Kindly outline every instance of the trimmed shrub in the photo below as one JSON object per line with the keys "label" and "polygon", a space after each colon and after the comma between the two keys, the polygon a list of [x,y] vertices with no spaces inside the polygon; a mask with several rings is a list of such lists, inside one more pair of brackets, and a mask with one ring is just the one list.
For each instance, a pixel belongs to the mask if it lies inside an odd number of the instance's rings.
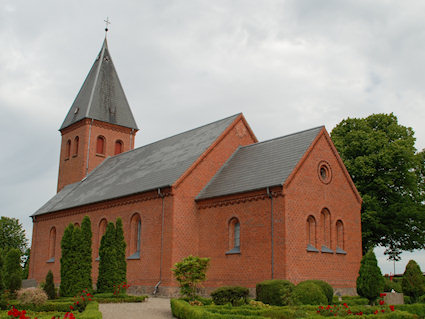
{"label": "trimmed shrub", "polygon": [[410,296],[404,295],[404,303],[407,304],[411,304],[412,302]]}
{"label": "trimmed shrub", "polygon": [[331,285],[324,281],[320,280],[308,280],[304,282],[311,282],[315,284],[321,288],[327,299],[328,304],[330,304],[332,303],[334,291]]}
{"label": "trimmed shrub", "polygon": [[244,287],[234,286],[228,286],[226,287],[221,287],[212,292],[211,295],[213,302],[217,305],[222,305],[230,303],[234,306],[239,306],[247,303],[249,293],[249,289]]}
{"label": "trimmed shrub", "polygon": [[46,276],[45,280],[45,284],[43,285],[43,289],[47,295],[48,297],[48,299],[55,299],[56,297],[56,292],[54,284],[53,274],[51,270],[49,270]]}
{"label": "trimmed shrub", "polygon": [[4,262],[4,280],[5,288],[9,290],[9,291],[13,293],[21,288],[22,282],[22,269],[20,263],[21,254],[20,250],[16,249],[10,249],[6,255]]}
{"label": "trimmed shrub", "polygon": [[198,285],[202,282],[206,280],[206,272],[208,268],[210,259],[208,258],[202,258],[195,256],[190,255],[182,260],[182,261],[175,264],[172,270],[177,281],[179,282],[181,295],[187,297],[191,300],[195,300],[196,296],[196,290]]}
{"label": "trimmed shrub", "polygon": [[101,240],[99,251],[99,272],[97,284],[97,292],[103,293],[104,292],[114,292],[114,285],[118,283],[115,275],[118,267],[116,257],[115,234],[115,227],[113,223],[109,222],[107,226],[106,231]]}
{"label": "trimmed shrub", "polygon": [[383,290],[384,286],[384,280],[380,269],[377,264],[377,260],[373,250],[369,250],[362,258],[358,277],[356,282],[357,286],[357,292],[359,295],[368,299],[370,304],[373,304]]}
{"label": "trimmed shrub", "polygon": [[411,298],[412,302],[416,302],[419,297],[425,294],[425,278],[418,264],[414,260],[410,260],[406,266],[405,271],[403,275],[402,285],[403,293]]}
{"label": "trimmed shrub", "polygon": [[20,289],[17,293],[17,299],[21,304],[25,306],[29,304],[33,304],[37,306],[40,305],[44,304],[48,299],[48,297],[46,293],[43,289],[39,288],[27,288],[23,289]]}
{"label": "trimmed shrub", "polygon": [[75,283],[78,282],[78,275],[76,272],[76,266],[78,266],[78,262],[76,260],[74,245],[75,247],[73,232],[74,234],[74,226],[71,222],[66,228],[64,232],[63,236],[61,240],[61,247],[60,272],[61,276],[60,291],[60,296],[72,296],[76,294]]}
{"label": "trimmed shrub", "polygon": [[256,300],[260,301],[266,304],[280,306],[289,305],[289,297],[295,286],[290,282],[286,280],[267,280],[262,282],[261,282],[256,285]]}
{"label": "trimmed shrub", "polygon": [[294,289],[292,293],[290,298],[292,304],[297,305],[322,305],[327,303],[327,298],[323,291],[321,287],[314,283],[305,281],[299,283]]}
{"label": "trimmed shrub", "polygon": [[417,302],[420,303],[425,303],[425,295],[422,295],[422,296],[418,298]]}

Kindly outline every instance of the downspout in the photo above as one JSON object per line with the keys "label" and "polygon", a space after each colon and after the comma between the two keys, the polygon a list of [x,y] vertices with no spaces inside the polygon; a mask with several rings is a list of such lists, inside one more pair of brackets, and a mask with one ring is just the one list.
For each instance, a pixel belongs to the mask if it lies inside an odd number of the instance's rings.
{"label": "downspout", "polygon": [[274,226],[273,207],[273,197],[270,191],[269,187],[267,187],[267,196],[270,198],[271,202],[271,279],[274,279]]}
{"label": "downspout", "polygon": [[88,143],[87,152],[87,156],[86,171],[85,176],[87,176],[88,175],[89,163],[90,144],[91,136],[91,130],[94,119],[92,119],[90,123],[89,130]]}
{"label": "downspout", "polygon": [[160,188],[158,188],[158,196],[162,198],[162,212],[161,231],[161,237],[160,256],[160,262],[159,279],[158,283],[155,286],[153,294],[154,296],[157,294],[159,287],[160,283],[161,284],[162,277],[162,273],[163,253],[163,247],[164,227],[164,194],[162,193]]}

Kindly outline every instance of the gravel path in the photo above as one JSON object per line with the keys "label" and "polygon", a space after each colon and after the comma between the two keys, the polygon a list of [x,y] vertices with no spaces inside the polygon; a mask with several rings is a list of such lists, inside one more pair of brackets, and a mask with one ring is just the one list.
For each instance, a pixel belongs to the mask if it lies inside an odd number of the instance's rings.
{"label": "gravel path", "polygon": [[172,313],[171,315],[170,301],[171,300],[167,298],[154,297],[146,299],[147,301],[140,303],[135,303],[99,304],[99,308],[102,313],[104,319],[118,319],[122,318],[131,319],[137,319],[141,318],[152,319],[169,319],[173,318]]}

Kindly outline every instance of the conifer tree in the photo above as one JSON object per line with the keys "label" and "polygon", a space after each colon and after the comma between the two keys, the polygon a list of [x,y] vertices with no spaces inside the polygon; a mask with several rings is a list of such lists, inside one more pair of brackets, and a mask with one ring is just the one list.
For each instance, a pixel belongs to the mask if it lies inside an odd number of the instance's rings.
{"label": "conifer tree", "polygon": [[359,273],[357,280],[357,292],[359,295],[368,299],[370,304],[373,304],[383,290],[384,286],[384,279],[378,266],[376,257],[373,251],[374,250],[370,250],[362,257]]}
{"label": "conifer tree", "polygon": [[91,278],[92,270],[92,237],[91,222],[89,216],[84,216],[81,227],[81,241],[79,249],[81,250],[81,258],[82,256],[81,265],[82,270],[80,274],[81,278],[81,284],[83,289],[87,289],[92,290],[92,276]]}
{"label": "conifer tree", "polygon": [[116,230],[114,224],[110,221],[107,226],[106,231],[101,240],[101,244],[99,250],[99,266],[97,286],[97,292],[103,293],[104,292],[113,292],[115,283],[117,285],[116,278],[117,280],[116,272],[118,268],[117,255],[117,251],[115,242],[116,238]]}
{"label": "conifer tree", "polygon": [[425,294],[425,278],[418,264],[414,260],[410,260],[406,266],[402,281],[402,286],[403,294],[410,296],[411,300],[413,303],[417,301],[419,297]]}
{"label": "conifer tree", "polygon": [[123,226],[121,218],[116,219],[116,241],[115,239],[116,247],[116,254],[117,265],[116,280],[115,284],[120,284],[124,282],[126,282],[126,267],[127,265],[125,253],[126,253],[126,244],[124,236]]}
{"label": "conifer tree", "polygon": [[55,289],[54,282],[53,274],[51,270],[49,270],[46,276],[45,280],[45,284],[43,288],[43,289],[46,293],[48,297],[48,299],[55,299],[56,297],[56,293]]}
{"label": "conifer tree", "polygon": [[84,274],[83,253],[81,248],[82,240],[82,231],[80,227],[74,227],[72,235],[73,240],[72,241],[72,247],[71,256],[73,256],[73,260],[74,264],[72,268],[72,276],[74,279],[72,283],[71,282],[71,287],[70,291],[73,296],[77,294],[83,290],[89,287],[85,287],[83,275]]}
{"label": "conifer tree", "polygon": [[3,249],[0,248],[0,295],[3,293],[4,289],[3,271],[3,253],[4,253]]}
{"label": "conifer tree", "polygon": [[4,263],[4,276],[5,276],[4,280],[5,288],[13,292],[21,288],[22,282],[22,268],[20,264],[21,260],[21,251],[18,249],[10,249],[6,255]]}
{"label": "conifer tree", "polygon": [[72,296],[73,286],[75,280],[74,275],[75,262],[74,258],[73,247],[73,239],[74,225],[70,223],[65,230],[61,242],[61,253],[62,255],[60,261],[61,268],[60,269],[61,278],[60,289],[60,296]]}

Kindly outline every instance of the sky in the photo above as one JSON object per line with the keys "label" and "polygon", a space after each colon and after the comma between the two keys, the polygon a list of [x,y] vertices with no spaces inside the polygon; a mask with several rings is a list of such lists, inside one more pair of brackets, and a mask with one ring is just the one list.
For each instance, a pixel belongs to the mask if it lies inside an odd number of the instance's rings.
{"label": "sky", "polygon": [[[349,117],[365,117],[374,113],[394,113],[402,125],[414,128],[418,151],[425,147],[425,2],[421,0],[392,1],[336,0],[232,0],[179,1],[175,0],[70,1],[52,0],[31,1],[23,0],[0,0],[0,132],[3,137],[0,158],[0,215],[19,218],[30,240],[32,231],[31,215],[56,193],[60,140],[59,128],[99,51],[105,35],[105,19],[109,16],[108,46],[123,87],[140,130],[136,138],[136,147],[242,112],[260,141],[322,125],[330,132],[340,121]],[[425,251],[403,253],[401,261],[396,263],[396,273],[403,272],[409,259],[415,259],[425,272]],[[387,261],[380,248],[376,250],[383,274],[393,272],[393,263]]]}

